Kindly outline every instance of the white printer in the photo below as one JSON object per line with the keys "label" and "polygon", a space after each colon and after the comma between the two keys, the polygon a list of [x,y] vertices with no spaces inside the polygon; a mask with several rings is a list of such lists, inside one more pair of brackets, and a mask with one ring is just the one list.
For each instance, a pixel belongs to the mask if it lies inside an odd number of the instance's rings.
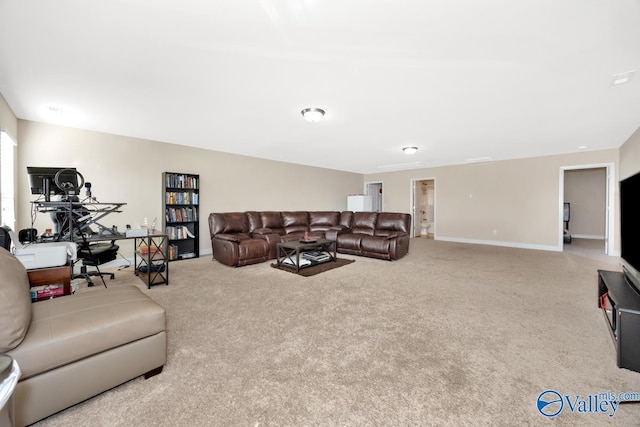
{"label": "white printer", "polygon": [[14,254],[26,269],[33,269],[62,266],[77,259],[77,245],[73,242],[32,243],[24,245],[17,240],[11,230],[9,233],[14,246]]}

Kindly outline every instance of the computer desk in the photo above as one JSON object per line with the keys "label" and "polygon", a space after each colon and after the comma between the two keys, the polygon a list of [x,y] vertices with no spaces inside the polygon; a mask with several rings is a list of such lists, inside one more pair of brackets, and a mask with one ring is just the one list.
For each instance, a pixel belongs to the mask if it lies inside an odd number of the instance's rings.
{"label": "computer desk", "polygon": [[[63,241],[72,241],[77,243],[88,244],[93,242],[129,240],[134,240],[134,258],[135,274],[141,277],[150,289],[151,285],[164,284],[168,285],[169,277],[168,248],[168,238],[166,234],[151,231],[147,234],[132,236],[128,236],[124,233],[120,233],[112,227],[107,227],[99,222],[109,214],[123,212],[119,209],[127,203],[109,203],[90,201],[33,201],[36,211],[40,213],[46,213],[63,214],[69,224],[67,232],[52,238],[52,240]],[[92,225],[96,226],[100,231],[93,234],[83,233]]]}
{"label": "computer desk", "polygon": [[[82,237],[82,232],[93,224],[99,228],[98,234],[105,234],[106,229],[113,231],[111,227],[107,227],[99,222],[109,214],[122,212],[120,208],[127,204],[119,202],[113,203],[97,202],[90,200],[88,201],[35,201],[31,202],[38,213],[52,213],[64,217],[69,225],[68,227],[61,227],[70,229],[68,239],[63,236],[58,236],[56,240],[71,241],[85,241]],[[79,232],[80,236],[74,236],[74,230]],[[70,238],[73,236],[77,238]]]}

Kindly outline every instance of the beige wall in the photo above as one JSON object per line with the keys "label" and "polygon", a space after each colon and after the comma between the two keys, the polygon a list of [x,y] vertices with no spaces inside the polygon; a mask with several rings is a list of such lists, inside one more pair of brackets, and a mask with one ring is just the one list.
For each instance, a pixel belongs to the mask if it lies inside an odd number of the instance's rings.
{"label": "beige wall", "polygon": [[[161,215],[161,172],[166,171],[196,173],[202,175],[202,213],[243,210],[346,209],[346,194],[361,194],[364,182],[382,181],[384,185],[384,210],[410,213],[411,183],[412,179],[434,179],[436,187],[435,233],[437,239],[555,250],[561,249],[560,221],[560,187],[563,168],[609,164],[614,164],[614,181],[618,181],[618,149],[522,159],[363,175],[272,161],[158,142],[66,128],[19,120],[18,124],[19,150],[18,228],[28,227],[30,222],[29,201],[33,199],[27,187],[26,165],[76,166],[93,185],[94,193],[101,201],[122,201],[127,203],[123,213],[111,215],[105,224],[121,226]],[[620,164],[628,175],[640,169],[640,132],[636,133],[620,150]],[[207,221],[201,221],[201,252],[210,251]],[[37,218],[36,227],[43,230],[49,223],[47,218]],[[618,197],[616,184],[614,216],[617,225],[618,211]],[[612,252],[619,251],[617,238]],[[614,232],[618,235],[619,229],[616,224]]]}
{"label": "beige wall", "polygon": [[632,136],[624,143],[620,149],[620,179],[623,179],[640,172],[640,128],[638,128]]}
{"label": "beige wall", "polygon": [[410,213],[411,179],[434,179],[436,199],[435,208],[435,239],[554,250],[561,250],[561,216],[560,185],[563,167],[611,163],[618,164],[618,150],[607,150],[560,155],[422,169],[407,171],[365,175],[365,182],[383,181],[384,185],[384,210]]}
{"label": "beige wall", "polygon": [[[92,185],[93,194],[102,202],[127,202],[122,213],[109,215],[102,223],[107,226],[116,225],[123,231],[126,225],[162,217],[161,178],[162,171],[181,172],[199,174],[201,179],[201,195],[200,248],[203,253],[211,253],[207,217],[210,212],[257,210],[346,210],[346,194],[362,191],[362,175],[351,173],[266,160],[171,144],[62,127],[20,120],[19,127],[17,209],[18,229],[30,226],[30,201],[37,197],[30,194],[26,172],[26,166],[76,167]],[[46,215],[39,215],[34,226],[41,232],[52,224]]]}

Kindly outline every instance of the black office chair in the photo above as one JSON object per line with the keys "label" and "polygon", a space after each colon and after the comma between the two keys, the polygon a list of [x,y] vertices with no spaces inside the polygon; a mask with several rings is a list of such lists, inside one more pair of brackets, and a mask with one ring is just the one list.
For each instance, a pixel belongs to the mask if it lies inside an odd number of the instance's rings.
{"label": "black office chair", "polygon": [[[107,287],[103,276],[109,276],[111,280],[114,280],[116,274],[112,273],[101,272],[99,266],[116,259],[118,254],[119,246],[113,241],[109,242],[89,243],[87,242],[79,243],[77,254],[77,258],[82,260],[82,265],[79,274],[74,274],[73,278],[82,278],[86,280],[89,287],[94,286],[91,277],[100,277],[105,287]],[[96,271],[88,271],[87,266],[95,267]]]}
{"label": "black office chair", "polygon": [[9,233],[10,229],[11,228],[7,226],[3,226],[1,227],[0,228],[0,247],[2,247],[7,250],[11,250],[11,238]]}

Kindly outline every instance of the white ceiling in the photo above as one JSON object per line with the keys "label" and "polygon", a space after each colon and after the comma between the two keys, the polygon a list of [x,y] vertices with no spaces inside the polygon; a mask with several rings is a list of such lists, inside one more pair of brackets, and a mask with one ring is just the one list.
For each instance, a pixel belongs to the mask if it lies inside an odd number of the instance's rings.
{"label": "white ceiling", "polygon": [[[627,85],[612,86],[613,74],[640,69],[640,0],[225,0],[0,0],[0,92],[19,118],[301,164],[364,173],[464,163],[469,160],[488,157],[497,160],[619,147],[640,125],[640,71]],[[321,107],[328,113],[320,123],[306,123],[299,112],[306,107]],[[403,155],[401,147],[409,145],[420,147],[414,156]],[[63,115],[52,114],[48,107],[61,108]]]}

